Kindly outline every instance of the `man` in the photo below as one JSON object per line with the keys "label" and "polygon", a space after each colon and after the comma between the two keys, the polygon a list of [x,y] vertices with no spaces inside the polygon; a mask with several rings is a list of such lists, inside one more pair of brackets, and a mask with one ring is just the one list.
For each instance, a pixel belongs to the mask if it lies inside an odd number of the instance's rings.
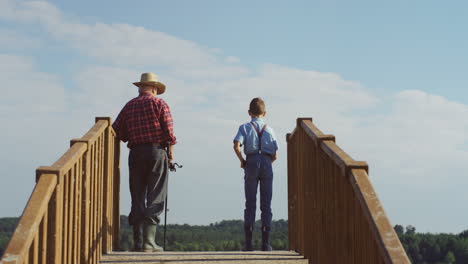
{"label": "man", "polygon": [[133,228],[134,245],[132,250],[136,251],[155,252],[164,250],[155,243],[156,226],[160,221],[159,215],[163,212],[167,189],[169,163],[173,160],[173,145],[177,143],[173,131],[173,123],[169,107],[164,100],[156,96],[164,93],[166,88],[164,84],[158,81],[158,77],[153,73],[143,73],[139,82],[132,83],[139,88],[139,96],[129,101],[120,112],[113,126],[118,138],[124,142],[128,142],[129,152],[129,171],[131,199],[131,211],[129,215],[129,223]]}

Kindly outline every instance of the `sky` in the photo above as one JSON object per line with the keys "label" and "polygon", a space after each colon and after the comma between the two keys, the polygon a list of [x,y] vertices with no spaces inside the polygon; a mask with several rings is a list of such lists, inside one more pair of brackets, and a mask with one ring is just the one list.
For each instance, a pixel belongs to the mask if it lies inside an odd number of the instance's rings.
{"label": "sky", "polygon": [[[55,162],[67,149],[72,138],[80,138],[93,124],[95,115],[115,118],[125,103],[137,95],[137,90],[131,83],[139,80],[141,72],[155,72],[167,86],[167,92],[160,96],[171,106],[178,143],[175,148],[175,160],[185,167],[170,175],[168,223],[208,224],[227,219],[243,219],[243,172],[232,149],[232,140],[240,124],[249,121],[247,111],[250,100],[258,95],[265,100],[267,107],[266,121],[276,132],[280,146],[278,162],[274,162],[273,219],[287,219],[286,133],[293,131],[297,117],[311,117],[323,133],[336,135],[338,145],[355,159],[367,161],[370,167],[370,178],[392,224],[412,225],[422,232],[460,232],[467,229],[468,175],[468,61],[466,25],[468,21],[468,3],[461,1],[282,1],[102,1],[30,1],[0,0],[0,139],[0,217],[20,216],[34,186],[35,169]],[[128,183],[127,148],[122,144],[121,213],[128,214],[130,205]]]}

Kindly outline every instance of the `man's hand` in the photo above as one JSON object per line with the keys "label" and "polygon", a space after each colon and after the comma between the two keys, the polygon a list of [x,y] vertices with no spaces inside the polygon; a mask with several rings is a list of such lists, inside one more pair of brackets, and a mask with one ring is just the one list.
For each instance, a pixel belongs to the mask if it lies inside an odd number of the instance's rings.
{"label": "man's hand", "polygon": [[173,149],[173,145],[169,145],[168,150],[168,154],[167,152],[168,158],[169,163],[170,163],[174,160]]}

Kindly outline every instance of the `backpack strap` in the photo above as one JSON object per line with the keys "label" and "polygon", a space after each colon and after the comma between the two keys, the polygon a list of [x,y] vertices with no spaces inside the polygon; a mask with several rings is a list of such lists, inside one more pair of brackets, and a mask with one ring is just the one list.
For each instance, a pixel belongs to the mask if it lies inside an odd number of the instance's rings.
{"label": "backpack strap", "polygon": [[264,132],[267,126],[266,124],[264,125],[260,131],[258,129],[256,125],[252,122],[250,122],[250,123],[255,130],[259,138],[259,142],[258,153],[261,153],[261,145],[263,132]]}

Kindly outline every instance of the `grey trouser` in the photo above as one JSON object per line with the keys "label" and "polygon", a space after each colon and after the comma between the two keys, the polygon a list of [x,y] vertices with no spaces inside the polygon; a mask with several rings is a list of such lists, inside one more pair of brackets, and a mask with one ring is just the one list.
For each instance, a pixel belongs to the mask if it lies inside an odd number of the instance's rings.
{"label": "grey trouser", "polygon": [[129,155],[129,175],[131,198],[131,211],[129,215],[129,224],[132,225],[140,224],[144,222],[148,224],[157,224],[160,220],[159,216],[164,210],[164,205],[167,193],[168,171],[168,160],[166,151],[161,147],[157,147],[150,144],[143,144],[131,148]]}

